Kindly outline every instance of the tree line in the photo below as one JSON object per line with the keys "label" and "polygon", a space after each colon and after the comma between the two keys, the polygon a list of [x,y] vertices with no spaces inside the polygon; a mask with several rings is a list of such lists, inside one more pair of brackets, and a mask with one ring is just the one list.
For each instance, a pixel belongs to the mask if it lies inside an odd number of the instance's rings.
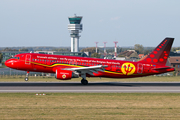
{"label": "tree line", "polygon": [[[148,54],[156,48],[154,47],[143,47],[143,45],[139,44],[135,44],[134,47],[117,47],[117,54],[118,54],[125,51],[134,49],[137,53],[138,54],[142,54],[146,55]],[[98,52],[97,54],[96,51],[96,47],[87,47],[89,48],[85,48],[80,51],[83,52],[91,52],[91,57],[99,57],[100,55],[98,53],[104,53],[104,49],[102,48],[98,48]],[[106,50],[107,54],[110,53],[114,53],[114,47],[107,47]],[[180,47],[172,47],[171,51],[173,52],[177,50],[180,50]]]}
{"label": "tree line", "polygon": [[[50,50],[60,52],[70,52],[70,47],[61,47],[63,48],[59,47],[28,47],[26,48],[22,47],[24,48],[17,47],[17,49],[13,48],[15,47],[11,47],[9,48],[7,47],[3,49],[1,47],[0,54],[0,64],[1,62],[3,57],[1,51],[24,51],[26,52],[31,51],[35,50],[34,51],[38,50],[39,51],[48,50],[46,51]],[[118,54],[122,52],[126,51],[130,49],[132,50],[133,49],[139,54],[144,54],[146,55],[150,53],[154,48],[155,47],[143,47],[143,45],[139,44],[135,44],[134,47],[117,47],[117,54]],[[96,47],[90,47],[86,48],[79,48],[82,50],[79,52],[91,52],[91,57],[94,57],[99,58],[100,56],[99,52],[100,53],[104,53],[104,49],[102,48],[98,48],[98,53],[96,53]],[[114,53],[114,47],[107,47],[106,50],[107,53]],[[180,47],[172,47],[171,51],[173,51],[173,52],[177,50],[180,50]]]}

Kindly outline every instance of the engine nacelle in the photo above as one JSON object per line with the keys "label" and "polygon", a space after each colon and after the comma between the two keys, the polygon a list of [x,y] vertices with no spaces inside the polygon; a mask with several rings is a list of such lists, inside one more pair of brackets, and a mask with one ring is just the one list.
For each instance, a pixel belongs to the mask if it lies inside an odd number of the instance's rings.
{"label": "engine nacelle", "polygon": [[56,72],[56,77],[55,75],[56,79],[65,80],[70,80],[72,78],[78,78],[79,76],[79,74],[73,72],[68,70],[61,70],[57,69]]}

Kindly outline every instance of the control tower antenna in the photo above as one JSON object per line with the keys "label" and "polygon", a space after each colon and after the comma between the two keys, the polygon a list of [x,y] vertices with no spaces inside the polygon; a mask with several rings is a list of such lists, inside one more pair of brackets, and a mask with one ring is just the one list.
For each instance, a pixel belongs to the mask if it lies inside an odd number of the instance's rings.
{"label": "control tower antenna", "polygon": [[94,42],[96,43],[96,54],[97,52],[97,46],[98,42]]}
{"label": "control tower antenna", "polygon": [[117,56],[117,43],[119,42],[115,41],[114,40],[115,46],[114,58],[118,57]]}
{"label": "control tower antenna", "polygon": [[103,42],[104,44],[104,57],[106,57],[106,43],[108,42]]}
{"label": "control tower antenna", "polygon": [[68,29],[70,33],[71,41],[71,52],[79,52],[79,41],[80,35],[79,34],[82,30],[83,25],[81,24],[82,16],[76,16],[76,15],[75,13],[73,17],[68,17],[70,24],[68,24]]}

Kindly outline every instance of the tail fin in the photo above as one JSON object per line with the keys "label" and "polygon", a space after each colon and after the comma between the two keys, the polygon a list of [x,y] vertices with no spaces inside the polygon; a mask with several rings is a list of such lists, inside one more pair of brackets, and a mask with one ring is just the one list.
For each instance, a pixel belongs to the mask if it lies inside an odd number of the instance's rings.
{"label": "tail fin", "polygon": [[143,61],[153,63],[157,63],[162,65],[166,65],[167,60],[171,49],[172,44],[174,40],[174,38],[165,38],[152,52],[144,59],[140,61]]}

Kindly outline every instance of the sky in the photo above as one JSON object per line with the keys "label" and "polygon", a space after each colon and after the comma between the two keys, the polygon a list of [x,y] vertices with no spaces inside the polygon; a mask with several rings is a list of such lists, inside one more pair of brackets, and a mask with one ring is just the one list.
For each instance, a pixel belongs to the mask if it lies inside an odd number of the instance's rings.
{"label": "sky", "polygon": [[174,37],[175,39],[173,46],[175,47],[180,46],[180,0],[0,0],[0,47],[27,47],[40,46],[63,47],[70,47],[70,34],[67,28],[69,23],[68,18],[70,16],[74,16],[75,13],[78,16],[83,16],[82,22],[83,26],[83,31],[79,34],[81,35],[79,43],[80,47],[95,47],[95,42],[99,42],[97,46],[103,46],[103,42],[107,42],[106,46],[110,47],[114,46],[113,41],[118,41],[118,46],[133,46],[136,44],[140,44],[147,47],[155,47],[166,37]]}

